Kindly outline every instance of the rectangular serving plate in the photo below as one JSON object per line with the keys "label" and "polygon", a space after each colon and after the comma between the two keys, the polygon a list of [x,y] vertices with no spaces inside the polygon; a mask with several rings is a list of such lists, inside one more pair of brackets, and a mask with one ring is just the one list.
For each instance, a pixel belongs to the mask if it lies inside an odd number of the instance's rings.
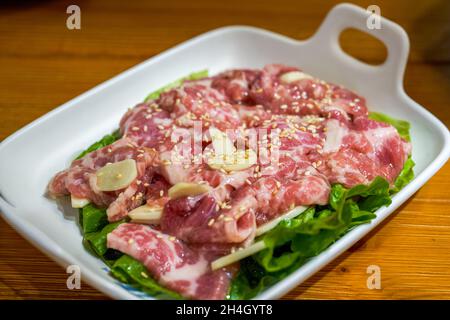
{"label": "rectangular serving plate", "polygon": [[[120,118],[129,107],[141,102],[148,93],[178,78],[197,70],[207,69],[213,74],[229,68],[259,68],[270,63],[280,63],[297,66],[309,73],[328,81],[346,86],[365,97],[371,110],[385,113],[410,122],[416,178],[394,197],[391,206],[377,210],[377,217],[369,224],[361,226],[348,233],[325,251],[312,259],[289,276],[259,295],[257,299],[274,299],[280,297],[315,273],[350,247],[379,224],[412,195],[447,161],[450,153],[450,141],[448,129],[434,116],[407,96],[403,88],[403,74],[408,55],[409,45],[407,36],[401,27],[383,18],[381,22],[382,28],[371,30],[366,28],[367,12],[353,5],[341,4],[332,9],[315,35],[303,42],[264,30],[245,26],[234,26],[217,29],[194,38],[132,68],[62,105],[13,134],[0,144],[0,208],[4,219],[24,237],[62,266],[80,265],[83,280],[109,296],[119,299],[153,299],[147,295],[118,282],[109,275],[102,261],[88,253],[82,245],[82,235],[76,222],[76,210],[62,212],[55,202],[44,196],[47,184],[54,174],[70,165],[71,160],[84,148],[117,128]],[[339,33],[350,27],[366,32],[383,41],[388,49],[388,59],[380,66],[367,65],[345,54],[338,45]]]}

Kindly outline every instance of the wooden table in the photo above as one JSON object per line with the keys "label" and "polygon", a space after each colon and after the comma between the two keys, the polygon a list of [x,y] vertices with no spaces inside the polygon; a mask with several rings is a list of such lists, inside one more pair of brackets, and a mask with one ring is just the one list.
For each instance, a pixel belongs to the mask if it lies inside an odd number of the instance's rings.
{"label": "wooden table", "polygon": [[[247,24],[269,29],[296,38],[306,38],[314,32],[335,1],[260,1],[252,3],[240,0],[214,1],[172,1],[124,2],[119,0],[79,1],[26,1],[20,5],[2,4],[0,11],[0,140],[66,101],[124,70],[174,45],[201,33],[224,25]],[[289,299],[450,299],[450,165],[448,164],[390,218],[351,249],[285,297]],[[405,28],[411,38],[411,53],[405,79],[406,90],[413,99],[426,107],[449,126],[450,122],[450,2],[446,0],[405,1],[377,1],[383,15],[397,22]],[[0,298],[13,299],[106,299],[104,295],[85,284],[78,290],[69,291],[66,287],[66,272],[26,241],[0,218]],[[343,47],[362,60],[372,63],[380,62],[384,53],[377,43],[359,34],[350,33],[343,37]],[[67,30],[66,25],[66,7],[73,2],[81,7],[81,30]],[[366,285],[367,275],[366,270],[369,265],[378,265],[381,269],[381,290],[369,290]],[[366,8],[373,1],[356,1]]]}

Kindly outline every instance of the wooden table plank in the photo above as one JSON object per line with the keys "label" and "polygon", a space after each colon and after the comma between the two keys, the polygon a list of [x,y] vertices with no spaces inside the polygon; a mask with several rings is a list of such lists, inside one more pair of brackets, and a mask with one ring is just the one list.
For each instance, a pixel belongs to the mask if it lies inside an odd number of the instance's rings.
{"label": "wooden table plank", "polygon": [[[124,6],[122,0],[108,1],[76,1],[82,11],[82,31],[68,31],[65,26],[67,1],[33,1],[24,3],[19,7],[11,5],[0,7],[0,139],[4,139],[19,128],[49,111],[60,104],[141,61],[191,37],[220,26],[234,24],[246,24],[258,26],[298,38],[307,38],[314,32],[327,12],[338,1],[276,1],[249,2],[233,0],[225,1],[165,1],[131,2]],[[421,298],[450,299],[450,196],[450,164],[448,164],[411,199],[386,221],[347,252],[284,298],[291,299],[374,299],[414,299]],[[411,54],[405,78],[405,89],[412,98],[438,116],[446,125],[450,125],[450,112],[448,106],[450,99],[450,2],[437,0],[415,2],[401,1],[378,1],[382,14],[400,23],[409,33],[411,41]],[[81,290],[68,290],[65,285],[66,272],[28,243],[1,219],[0,221],[0,299],[106,299],[104,295],[84,284]],[[344,40],[344,47],[360,59],[373,63],[381,61],[381,52],[374,42],[360,35],[354,34]],[[382,274],[382,290],[369,290],[366,286],[366,267],[374,264],[380,266]],[[372,1],[355,1],[366,8]]]}

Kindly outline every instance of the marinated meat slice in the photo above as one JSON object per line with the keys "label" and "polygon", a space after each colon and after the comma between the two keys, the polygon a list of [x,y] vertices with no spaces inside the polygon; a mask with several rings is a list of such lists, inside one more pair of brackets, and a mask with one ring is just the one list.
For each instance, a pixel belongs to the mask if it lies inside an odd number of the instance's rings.
{"label": "marinated meat slice", "polygon": [[244,70],[240,69],[238,70],[232,70],[221,73],[213,77],[212,87],[216,89],[226,96],[232,104],[247,104],[251,105],[253,103],[250,97],[250,88],[253,83],[262,72],[258,70]]}
{"label": "marinated meat slice", "polygon": [[169,201],[165,207],[161,222],[161,230],[165,233],[171,234],[189,243],[201,243],[246,244],[253,240],[257,225],[264,223],[286,212],[295,206],[319,204],[323,205],[327,203],[330,190],[327,180],[320,176],[303,176],[295,180],[289,180],[281,182],[272,177],[260,179],[250,186],[246,186],[234,192],[230,203],[219,203],[211,196],[187,197]]}
{"label": "marinated meat slice", "polygon": [[181,198],[169,201],[165,207],[161,221],[161,230],[165,233],[171,234],[189,243],[221,243],[232,244],[241,243],[253,236],[255,229],[255,220],[253,212],[232,215],[227,213],[220,212],[220,205],[212,195],[206,195],[206,196],[188,197]]}
{"label": "marinated meat slice", "polygon": [[207,252],[192,249],[173,237],[155,230],[148,226],[137,224],[125,223],[120,225],[113,231],[107,235],[107,246],[122,252],[131,256],[145,265],[154,278],[163,285],[172,290],[181,294],[186,297],[197,299],[224,299],[227,293],[230,281],[233,274],[233,267],[225,268],[215,271],[211,271],[210,266],[210,261],[215,258]]}
{"label": "marinated meat slice", "polygon": [[261,178],[251,185],[237,191],[230,204],[231,208],[224,214],[233,216],[238,213],[242,214],[255,213],[256,217],[256,224],[260,225],[271,220],[297,206],[324,205],[328,203],[329,194],[331,188],[326,178],[317,173],[317,175],[299,176],[294,180],[278,179],[274,177],[269,177]]}
{"label": "marinated meat slice", "polygon": [[137,145],[142,147],[155,148],[164,143],[169,135],[173,122],[168,112],[161,109],[158,105],[153,102],[142,103],[127,111],[121,120],[120,125],[120,130],[122,134]]}
{"label": "marinated meat slice", "polygon": [[193,127],[194,121],[202,120],[202,125],[204,129],[213,126],[221,130],[225,130],[231,128],[237,128],[240,124],[239,114],[232,104],[228,103],[223,95],[218,91],[210,87],[210,83],[194,82],[189,82],[179,88],[174,89],[164,93],[160,97],[157,101],[160,107],[165,110],[169,111],[177,126],[184,127]]}
{"label": "marinated meat slice", "polygon": [[136,208],[143,204],[146,200],[147,187],[146,186],[150,180],[152,182],[152,177],[154,173],[154,168],[150,166],[143,175],[134,181],[126,188],[118,194],[117,198],[108,206],[107,210],[107,214],[109,222],[117,221],[127,216],[128,212],[135,208]]}
{"label": "marinated meat slice", "polygon": [[169,201],[168,192],[171,186],[161,175],[155,174],[152,180],[151,184],[148,184],[146,194],[146,204],[150,206],[158,206],[163,207]]}
{"label": "marinated meat slice", "polygon": [[[364,99],[349,90],[314,78],[301,72],[300,69],[281,65],[267,65],[253,84],[251,88],[250,95],[254,103],[263,105],[274,113],[279,114],[314,115],[318,115],[330,118],[336,118],[342,121],[349,121],[350,117],[367,116],[367,109]],[[284,80],[285,75],[293,72],[297,73],[297,77],[292,79]]]}
{"label": "marinated meat slice", "polygon": [[[108,214],[110,221],[114,221],[119,219],[126,215],[126,211],[133,208],[141,203],[139,194],[144,192],[142,187],[144,182],[149,182],[153,173],[153,165],[156,155],[154,149],[142,148],[138,147],[131,141],[126,138],[122,138],[109,146],[99,149],[84,156],[83,158],[73,161],[71,167],[56,175],[54,179],[49,183],[48,189],[50,194],[55,196],[66,195],[72,195],[78,198],[87,199],[101,207],[109,207]],[[96,171],[104,166],[108,163],[113,163],[121,161],[127,159],[135,159],[137,167],[137,178],[129,186],[124,189],[108,192],[103,192],[98,189],[96,179]]]}
{"label": "marinated meat slice", "polygon": [[358,184],[369,184],[375,177],[380,176],[392,183],[401,171],[411,151],[411,145],[400,137],[395,128],[387,124],[364,118],[359,118],[354,121],[351,129],[336,120],[328,120],[325,145],[323,151],[323,163],[318,169],[328,178],[331,183],[340,183],[347,187],[351,187]]}

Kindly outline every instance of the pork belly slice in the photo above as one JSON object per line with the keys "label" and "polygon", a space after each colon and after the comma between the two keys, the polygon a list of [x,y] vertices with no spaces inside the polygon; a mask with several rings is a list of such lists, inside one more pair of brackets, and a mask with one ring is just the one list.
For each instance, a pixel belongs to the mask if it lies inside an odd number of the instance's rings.
{"label": "pork belly slice", "polygon": [[158,282],[170,289],[186,297],[196,299],[225,299],[231,279],[236,267],[223,268],[215,271],[210,270],[210,262],[217,257],[214,253],[189,247],[179,240],[144,225],[128,223],[124,223],[119,226],[107,236],[107,246],[129,255],[144,264],[147,269]]}
{"label": "pork belly slice", "polygon": [[[151,182],[154,170],[153,166],[157,155],[153,149],[144,148],[140,148],[127,138],[123,138],[110,145],[90,153],[79,159],[72,162],[71,167],[57,174],[50,182],[48,186],[49,194],[53,196],[73,195],[75,197],[89,200],[100,207],[107,207],[108,219],[111,221],[116,221],[122,218],[132,209],[140,205],[145,199],[145,184]],[[133,159],[136,161],[138,176],[130,185],[123,189],[109,192],[103,192],[99,190],[96,184],[96,171],[104,166],[108,163],[113,163],[121,161],[127,159]]]}
{"label": "pork belly slice", "polygon": [[266,223],[287,212],[297,206],[324,205],[328,203],[330,188],[328,181],[324,177],[319,174],[315,175],[307,175],[309,176],[302,175],[293,180],[271,177],[265,177],[258,180],[251,185],[236,191],[230,204],[231,208],[223,214],[233,216],[249,212],[254,212],[257,226]]}
{"label": "pork belly slice", "polygon": [[120,121],[120,130],[124,137],[126,137],[141,147],[157,148],[168,140],[169,134],[171,134],[173,122],[170,116],[169,112],[160,108],[157,104],[150,100],[148,103],[142,103],[127,111]]}
{"label": "pork belly slice", "polygon": [[209,243],[236,244],[252,238],[256,228],[255,220],[253,212],[243,213],[236,217],[231,217],[230,215],[222,214],[218,203],[214,197],[210,195],[201,195],[196,197],[185,197],[169,201],[165,206],[161,221],[161,230],[166,233],[173,235],[189,243],[198,243],[196,244]]}
{"label": "pork belly slice", "polygon": [[323,151],[322,165],[317,169],[326,176],[331,183],[340,183],[349,188],[359,184],[368,184],[379,175],[384,178],[392,184],[395,180],[403,168],[406,161],[411,152],[411,144],[403,140],[399,135],[395,128],[387,124],[364,118],[359,118],[354,121],[351,127],[332,119],[327,121],[327,126],[326,139]]}
{"label": "pork belly slice", "polygon": [[284,75],[293,72],[302,72],[298,68],[281,65],[273,64],[271,65],[266,65],[258,76],[251,85],[250,96],[254,103],[263,105],[274,113],[279,114],[293,114],[302,116],[307,115],[319,115],[331,118],[336,118],[342,121],[348,121],[352,118],[362,116],[367,116],[367,109],[364,98],[357,95],[349,90],[306,75],[304,77],[288,83],[282,80]]}
{"label": "pork belly slice", "polygon": [[189,243],[221,243],[246,245],[253,240],[257,225],[267,222],[286,212],[296,206],[303,205],[325,205],[328,201],[330,186],[327,180],[322,176],[298,176],[296,180],[280,179],[273,177],[264,177],[231,193],[231,201],[227,203],[217,202],[212,195],[192,197],[187,197],[169,201],[165,207],[161,221],[162,231],[173,235]]}
{"label": "pork belly slice", "polygon": [[241,104],[252,105],[253,103],[250,96],[250,88],[253,83],[261,73],[261,70],[239,69],[222,72],[212,78],[212,87],[216,89],[229,99],[230,102],[234,104]]}
{"label": "pork belly slice", "polygon": [[222,93],[211,87],[211,80],[205,80],[189,81],[180,87],[161,94],[160,98],[156,101],[161,108],[170,112],[175,124],[181,127],[193,127],[193,122],[201,120],[204,129],[213,126],[221,130],[225,130],[231,128],[237,128],[241,123],[238,111],[230,104]]}

